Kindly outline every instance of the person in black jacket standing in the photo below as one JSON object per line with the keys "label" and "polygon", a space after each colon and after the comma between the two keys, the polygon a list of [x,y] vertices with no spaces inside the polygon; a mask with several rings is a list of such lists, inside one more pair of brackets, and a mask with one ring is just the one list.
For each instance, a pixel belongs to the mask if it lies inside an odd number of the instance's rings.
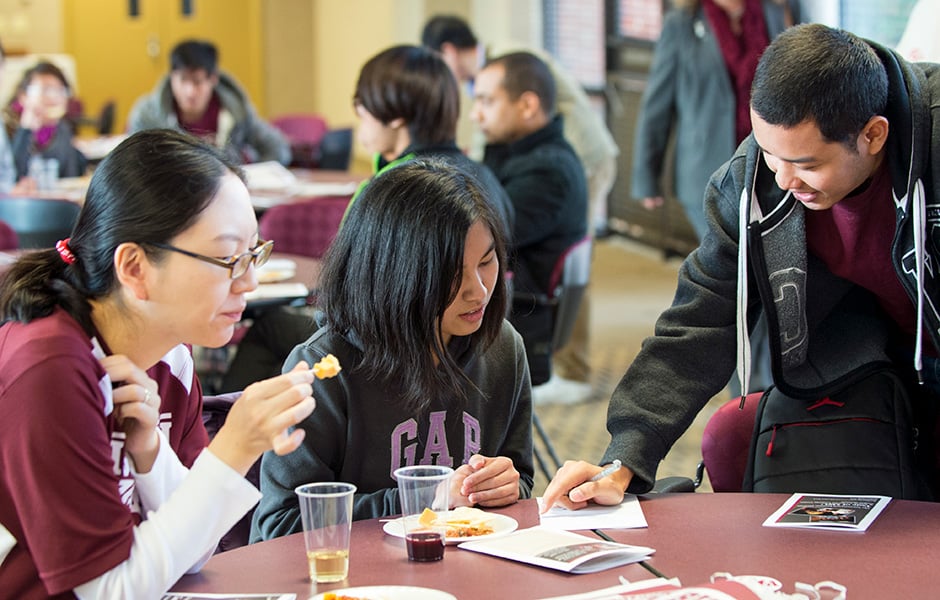
{"label": "person in black jacket standing", "polygon": [[[584,169],[573,149],[563,136],[563,121],[556,111],[556,93],[554,79],[547,65],[532,53],[518,52],[491,59],[475,78],[472,116],[482,129],[487,141],[483,162],[494,172],[511,199],[516,216],[513,234],[513,254],[510,259],[514,289],[547,293],[550,276],[557,261],[566,249],[587,234],[587,185]],[[551,375],[552,318],[548,309],[540,306],[531,310],[514,310],[510,320],[523,337],[531,371],[533,385],[545,383]]]}

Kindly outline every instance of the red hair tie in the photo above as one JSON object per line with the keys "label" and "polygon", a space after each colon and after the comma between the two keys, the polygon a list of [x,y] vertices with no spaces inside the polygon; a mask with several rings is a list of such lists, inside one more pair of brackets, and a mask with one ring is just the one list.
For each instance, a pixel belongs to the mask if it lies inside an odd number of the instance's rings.
{"label": "red hair tie", "polygon": [[60,240],[56,243],[55,247],[59,254],[62,261],[69,265],[73,264],[77,260],[75,256],[68,246],[70,238],[66,238],[65,240]]}

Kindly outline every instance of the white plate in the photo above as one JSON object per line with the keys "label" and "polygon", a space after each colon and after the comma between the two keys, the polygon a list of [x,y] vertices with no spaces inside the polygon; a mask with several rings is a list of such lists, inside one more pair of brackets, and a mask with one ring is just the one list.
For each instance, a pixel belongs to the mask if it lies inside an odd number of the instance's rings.
{"label": "white plate", "polygon": [[457,600],[456,596],[442,591],[428,588],[407,586],[365,586],[333,590],[313,596],[308,600],[322,600],[327,592],[339,595],[348,595],[373,600]]}
{"label": "white plate", "polygon": [[264,265],[256,270],[256,273],[259,283],[267,283],[283,281],[292,278],[296,273],[296,262],[290,259],[278,258],[272,258]]}
{"label": "white plate", "polygon": [[[503,515],[494,513],[490,513],[491,518],[487,523],[494,529],[493,533],[479,536],[453,537],[445,537],[445,544],[456,544],[464,542],[501,536],[510,533],[518,528],[518,522],[513,518]],[[388,534],[395,537],[404,538],[404,529],[400,518],[387,521],[383,526],[383,530]],[[447,512],[441,515],[446,518]]]}

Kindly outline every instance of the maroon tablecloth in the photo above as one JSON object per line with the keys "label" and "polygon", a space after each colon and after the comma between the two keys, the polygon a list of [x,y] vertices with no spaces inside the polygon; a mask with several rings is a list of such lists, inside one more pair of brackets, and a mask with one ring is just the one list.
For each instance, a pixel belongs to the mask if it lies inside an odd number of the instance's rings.
{"label": "maroon tablecloth", "polygon": [[[797,580],[811,584],[828,579],[848,586],[849,598],[932,598],[940,581],[940,504],[894,500],[865,533],[820,531],[762,527],[763,521],[787,499],[787,494],[651,494],[640,502],[650,527],[646,529],[604,531],[618,541],[654,547],[657,552],[648,563],[669,577],[679,577],[686,586],[704,582],[715,572],[776,577],[784,584],[784,591],[793,592]],[[368,585],[414,585],[446,590],[462,600],[506,598],[533,599],[587,591],[617,584],[620,574],[631,581],[653,576],[638,564],[585,575],[572,575],[448,547],[441,563],[409,563],[402,540],[385,535],[378,520],[354,523],[349,578],[345,583],[316,586],[308,582],[303,536],[293,535],[214,556],[200,574],[184,577],[173,590],[198,592],[295,592],[300,599],[331,589]],[[517,519],[521,528],[537,524],[536,503],[531,499],[500,511]]]}
{"label": "maroon tablecloth", "polygon": [[[448,591],[462,600],[525,599],[547,597],[617,585],[619,574],[632,580],[652,577],[648,571],[636,564],[591,574],[573,575],[480,554],[448,545],[442,562],[418,563],[408,561],[403,539],[384,534],[380,520],[354,522],[350,558],[349,579],[339,584],[313,584],[309,582],[303,535],[297,534],[234,550],[214,556],[199,574],[186,576],[174,587],[175,591],[227,593],[295,592],[300,600],[321,592],[355,586],[384,585],[403,585],[427,587]],[[521,528],[538,524],[537,509],[534,499],[497,511],[517,519]]]}

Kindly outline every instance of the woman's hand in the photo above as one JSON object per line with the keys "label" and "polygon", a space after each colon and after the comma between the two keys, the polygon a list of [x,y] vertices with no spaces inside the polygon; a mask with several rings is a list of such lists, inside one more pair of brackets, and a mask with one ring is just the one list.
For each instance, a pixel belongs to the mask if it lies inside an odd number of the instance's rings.
{"label": "woman's hand", "polygon": [[33,102],[24,102],[20,118],[20,127],[28,130],[35,131],[41,128],[45,120],[43,110],[41,105]]}
{"label": "woman's hand", "polygon": [[161,400],[156,382],[150,378],[144,370],[139,368],[126,355],[113,355],[103,358],[99,361],[115,386],[112,392],[116,421],[126,437],[124,447],[133,460],[137,471],[142,474],[150,471],[159,450],[159,437],[156,430],[159,422]]}
{"label": "woman's hand", "polygon": [[38,185],[36,179],[25,175],[19,179],[9,193],[9,195],[15,195],[28,196],[38,192]]}
{"label": "woman's hand", "polygon": [[451,486],[451,507],[477,505],[489,507],[506,506],[519,500],[519,474],[508,457],[487,457],[476,454],[471,457],[467,464],[462,465],[456,469]]}
{"label": "woman's hand", "polygon": [[541,512],[544,513],[556,504],[572,510],[586,507],[589,501],[604,505],[615,505],[622,502],[625,492],[633,476],[633,472],[623,466],[616,472],[595,482],[589,480],[603,468],[584,461],[566,461],[553,478],[544,492]]}
{"label": "woman's hand", "polygon": [[305,432],[301,429],[296,429],[288,435],[288,428],[300,422],[313,412],[315,404],[312,394],[313,373],[305,362],[299,362],[291,372],[249,385],[232,406],[225,423],[210,444],[209,449],[220,459],[244,475],[261,454],[271,448],[280,456],[296,449],[304,439]]}

